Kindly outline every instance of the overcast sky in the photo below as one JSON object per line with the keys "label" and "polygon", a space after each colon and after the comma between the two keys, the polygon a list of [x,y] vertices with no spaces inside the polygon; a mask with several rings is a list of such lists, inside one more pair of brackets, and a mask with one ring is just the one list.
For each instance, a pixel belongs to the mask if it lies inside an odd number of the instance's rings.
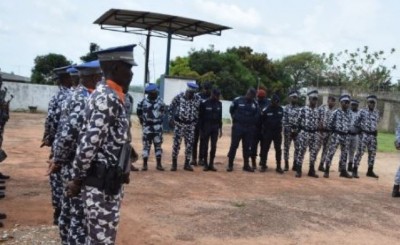
{"label": "overcast sky", "polygon": [[[244,0],[170,0],[140,1],[126,0],[0,0],[0,68],[5,72],[14,72],[19,75],[30,76],[34,58],[38,55],[44,55],[51,52],[62,54],[75,63],[80,63],[79,57],[89,52],[89,42],[95,42],[102,48],[124,45],[132,43],[145,44],[144,36],[101,30],[99,26],[92,23],[110,8],[115,8],[154,12],[193,18],[228,26],[234,29],[223,31],[222,36],[205,35],[195,38],[193,42],[172,40],[171,59],[180,56],[186,56],[190,48],[201,49],[213,45],[216,50],[224,51],[228,48],[236,46],[250,46],[254,51],[267,53],[269,57],[275,60],[291,54],[307,51],[319,53],[326,52],[336,52],[346,49],[353,50],[358,47],[369,46],[371,50],[388,50],[395,47],[397,51],[388,64],[397,64],[400,68],[400,34],[398,26],[400,22],[400,1],[394,0],[280,0]],[[166,39],[153,37],[151,41],[150,62],[150,77],[152,82],[165,72]],[[135,51],[135,58],[139,66],[134,68],[133,85],[143,84],[144,76],[144,50],[138,46]],[[400,79],[399,73],[395,72],[395,78]]]}

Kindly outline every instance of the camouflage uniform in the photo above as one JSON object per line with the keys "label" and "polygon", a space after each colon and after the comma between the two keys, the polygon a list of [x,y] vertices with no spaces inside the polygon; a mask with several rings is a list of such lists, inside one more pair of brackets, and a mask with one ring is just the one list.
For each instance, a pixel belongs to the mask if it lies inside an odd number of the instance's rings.
{"label": "camouflage uniform", "polygon": [[360,142],[358,146],[357,152],[354,158],[354,167],[358,168],[366,147],[368,150],[368,166],[373,167],[375,160],[376,153],[377,147],[377,129],[380,118],[379,113],[375,108],[372,112],[367,108],[360,110],[359,114],[355,121],[355,125],[361,132],[360,138]]}
{"label": "camouflage uniform", "polygon": [[[84,213],[86,217],[87,235],[86,244],[114,244],[119,220],[119,211],[123,194],[123,187],[118,185],[110,191],[105,185],[89,182],[90,179],[105,181],[109,174],[118,168],[118,164],[121,151],[123,145],[128,144],[131,140],[129,114],[126,107],[122,101],[126,103],[127,95],[123,101],[114,90],[109,85],[107,80],[107,84],[99,84],[96,89],[90,97],[85,108],[83,127],[80,134],[80,140],[73,165],[73,179],[82,179],[84,184],[82,188],[82,199],[84,203]],[[115,180],[114,184],[122,182]]]}
{"label": "camouflage uniform", "polygon": [[201,102],[201,98],[196,94],[192,99],[187,99],[184,92],[179,94],[173,99],[169,108],[169,114],[173,119],[175,123],[174,132],[173,147],[172,158],[177,160],[179,153],[182,137],[184,137],[185,143],[185,164],[189,163],[192,155],[195,128],[198,121],[199,107]]}
{"label": "camouflage uniform", "polygon": [[165,109],[165,105],[162,100],[159,96],[156,100],[151,100],[148,98],[143,99],[138,105],[137,110],[137,114],[143,129],[142,132],[143,151],[142,156],[144,158],[148,158],[150,153],[151,145],[154,144],[155,154],[156,158],[161,158],[162,154],[163,130],[163,121]]}
{"label": "camouflage uniform", "polygon": [[329,145],[327,151],[326,156],[324,160],[327,168],[329,168],[338,145],[340,145],[341,155],[340,153],[339,171],[345,171],[346,169],[347,158],[349,141],[348,140],[348,133],[350,129],[351,122],[351,116],[349,110],[345,111],[341,109],[336,109],[330,117],[329,123],[327,128],[332,131],[332,134],[329,141]]}
{"label": "camouflage uniform", "polygon": [[320,166],[323,166],[326,156],[328,148],[328,143],[332,133],[328,126],[329,121],[334,111],[334,108],[330,109],[328,105],[321,105],[318,109],[318,111],[320,115],[320,126],[318,134],[319,135],[318,140],[318,142],[316,142],[318,148],[317,151],[317,155],[321,148],[322,146],[322,151],[320,161]]}
{"label": "camouflage uniform", "polygon": [[84,244],[86,236],[82,197],[80,196],[69,198],[66,193],[66,183],[72,179],[72,162],[75,156],[78,140],[79,132],[83,124],[83,114],[86,103],[90,93],[84,86],[79,85],[74,91],[71,97],[68,101],[65,113],[68,117],[67,118],[62,126],[59,137],[56,137],[54,144],[54,163],[62,165],[61,173],[64,184],[64,193],[62,201],[62,208],[59,220],[60,232],[61,239],[63,244]]}
{"label": "camouflage uniform", "polygon": [[[65,87],[60,87],[59,92],[53,96],[49,103],[48,109],[48,113],[47,117],[45,121],[45,131],[43,139],[52,146],[50,155],[49,159],[52,159],[54,148],[53,150],[54,145],[53,145],[57,132],[58,127],[60,124],[60,120],[62,112],[62,108],[63,103],[70,94],[70,90]],[[50,173],[50,183],[52,195],[52,204],[55,211],[54,216],[56,223],[61,210],[61,202],[63,194],[63,185],[60,171],[56,173]]]}
{"label": "camouflage uniform", "polygon": [[306,150],[309,148],[310,154],[310,167],[314,167],[318,151],[318,146],[317,144],[319,136],[317,131],[320,121],[320,116],[317,108],[312,108],[308,106],[305,106],[300,109],[296,123],[299,127],[300,131],[296,139],[295,146],[296,152],[295,156],[296,160],[297,170],[301,171],[303,161]]}
{"label": "camouflage uniform", "polygon": [[360,135],[359,137],[359,133],[356,127],[355,126],[355,121],[359,113],[359,111],[353,112],[355,111],[350,110],[351,119],[349,135],[349,144],[348,153],[349,165],[352,165],[354,157],[355,152],[358,146]]}
{"label": "camouflage uniform", "polygon": [[292,133],[296,130],[297,125],[295,125],[296,119],[297,119],[300,108],[300,107],[296,105],[289,104],[284,107],[282,123],[283,123],[284,141],[284,157],[285,165],[288,165],[289,159],[289,154],[290,146],[292,141],[293,141],[295,145],[295,138],[292,137]]}
{"label": "camouflage uniform", "polygon": [[[7,91],[6,89],[0,89],[0,145],[0,149],[2,149],[3,138],[4,130],[5,125],[9,119],[9,105],[6,101],[5,99]],[[1,88],[2,83],[1,85],[0,83],[0,88]]]}

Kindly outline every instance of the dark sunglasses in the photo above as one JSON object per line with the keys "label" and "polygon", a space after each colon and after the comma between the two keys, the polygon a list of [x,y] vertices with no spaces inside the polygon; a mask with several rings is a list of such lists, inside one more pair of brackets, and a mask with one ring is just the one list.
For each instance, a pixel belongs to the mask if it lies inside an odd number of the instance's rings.
{"label": "dark sunglasses", "polygon": [[344,102],[343,100],[344,104],[350,104],[350,101],[345,100]]}

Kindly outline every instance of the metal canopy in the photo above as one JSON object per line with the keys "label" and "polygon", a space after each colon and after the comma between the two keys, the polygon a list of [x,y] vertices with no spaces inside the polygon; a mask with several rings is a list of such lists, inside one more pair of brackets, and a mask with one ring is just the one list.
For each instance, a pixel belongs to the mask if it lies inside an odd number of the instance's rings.
{"label": "metal canopy", "polygon": [[222,30],[232,29],[229,27],[203,21],[182,17],[149,12],[115,9],[110,9],[95,21],[94,24],[99,24],[103,30],[104,29],[114,31],[133,33],[143,35],[148,35],[148,31],[151,31],[151,36],[163,37],[167,38],[168,34],[172,34],[174,39],[192,41],[194,37],[199,36],[204,34],[221,35]]}
{"label": "metal canopy", "polygon": [[150,12],[116,9],[110,9],[97,19],[93,24],[99,24],[102,29],[113,31],[137,34],[147,36],[146,43],[145,72],[145,78],[144,83],[148,83],[148,75],[149,71],[148,66],[150,43],[150,36],[162,37],[168,39],[167,44],[167,51],[165,75],[169,75],[169,70],[171,39],[175,39],[189,41],[193,41],[194,37],[206,34],[216,35],[220,36],[223,30],[231,29],[232,28],[204,21],[181,17]]}

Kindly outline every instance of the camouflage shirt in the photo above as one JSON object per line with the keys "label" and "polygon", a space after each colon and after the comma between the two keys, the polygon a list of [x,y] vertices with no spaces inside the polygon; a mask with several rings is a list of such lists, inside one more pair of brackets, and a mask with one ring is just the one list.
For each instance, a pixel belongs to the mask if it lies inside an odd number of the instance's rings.
{"label": "camouflage shirt", "polygon": [[359,112],[358,110],[356,111],[350,110],[350,132],[353,133],[358,133],[358,131],[356,127],[355,128],[355,123],[356,119],[358,116]]}
{"label": "camouflage shirt", "polygon": [[196,95],[191,99],[187,99],[184,92],[183,92],[174,97],[174,98],[171,103],[168,110],[169,110],[169,116],[173,116],[174,120],[178,122],[189,123],[195,123],[198,121],[199,113],[199,109],[201,101],[201,100],[200,96]]}
{"label": "camouflage shirt", "polygon": [[306,131],[314,131],[318,130],[318,127],[320,123],[320,115],[317,108],[312,109],[312,108],[308,106],[305,106],[300,109],[296,122],[296,125],[301,129],[305,130]]}
{"label": "camouflage shirt", "polygon": [[299,110],[300,112],[300,107],[296,105],[289,104],[285,106],[283,112],[283,117],[282,122],[284,127],[296,127],[296,120],[298,116]]}
{"label": "camouflage shirt", "polygon": [[351,124],[351,117],[350,110],[344,111],[341,109],[336,109],[332,114],[329,119],[328,125],[328,129],[334,131],[332,132],[337,132],[346,134],[349,132]]}
{"label": "camouflage shirt", "polygon": [[62,102],[66,100],[66,99],[69,95],[70,91],[69,89],[65,87],[61,87],[57,94],[52,97],[49,103],[48,109],[48,113],[47,117],[45,121],[45,130],[43,139],[47,139],[48,140],[50,144],[52,144],[56,136],[57,131],[60,120],[62,108]]}
{"label": "camouflage shirt", "polygon": [[[73,178],[78,178],[82,179],[86,177],[88,169],[94,164],[103,165],[107,168],[117,166],[121,150],[123,145],[131,141],[129,114],[127,110],[126,105],[121,102],[115,91],[111,89],[106,83],[98,85],[96,89],[90,97],[84,110],[83,125],[80,135],[78,146],[73,164]],[[126,100],[130,96],[125,96]]]}
{"label": "camouflage shirt", "polygon": [[141,123],[143,127],[143,133],[161,133],[163,129],[162,125],[165,112],[165,104],[159,96],[156,100],[150,100],[149,98],[145,98],[138,104],[137,109],[137,114]]}
{"label": "camouflage shirt", "polygon": [[328,130],[328,124],[330,120],[331,115],[332,115],[335,110],[334,108],[330,109],[328,105],[322,105],[318,108],[318,112],[320,117],[320,124],[319,126],[324,130]]}
{"label": "camouflage shirt", "polygon": [[369,108],[363,108],[365,109],[361,109],[355,121],[355,127],[362,131],[369,132],[373,132],[377,131],[378,127],[378,124],[380,119],[379,112],[375,109],[372,111],[369,110]]}
{"label": "camouflage shirt", "polygon": [[55,140],[53,144],[54,148],[54,161],[59,164],[63,164],[70,163],[74,159],[77,146],[77,142],[80,130],[81,130],[83,122],[83,114],[85,106],[90,94],[89,90],[80,84],[74,91],[71,97],[65,110],[65,114],[68,115],[63,124],[61,128],[59,136]]}

